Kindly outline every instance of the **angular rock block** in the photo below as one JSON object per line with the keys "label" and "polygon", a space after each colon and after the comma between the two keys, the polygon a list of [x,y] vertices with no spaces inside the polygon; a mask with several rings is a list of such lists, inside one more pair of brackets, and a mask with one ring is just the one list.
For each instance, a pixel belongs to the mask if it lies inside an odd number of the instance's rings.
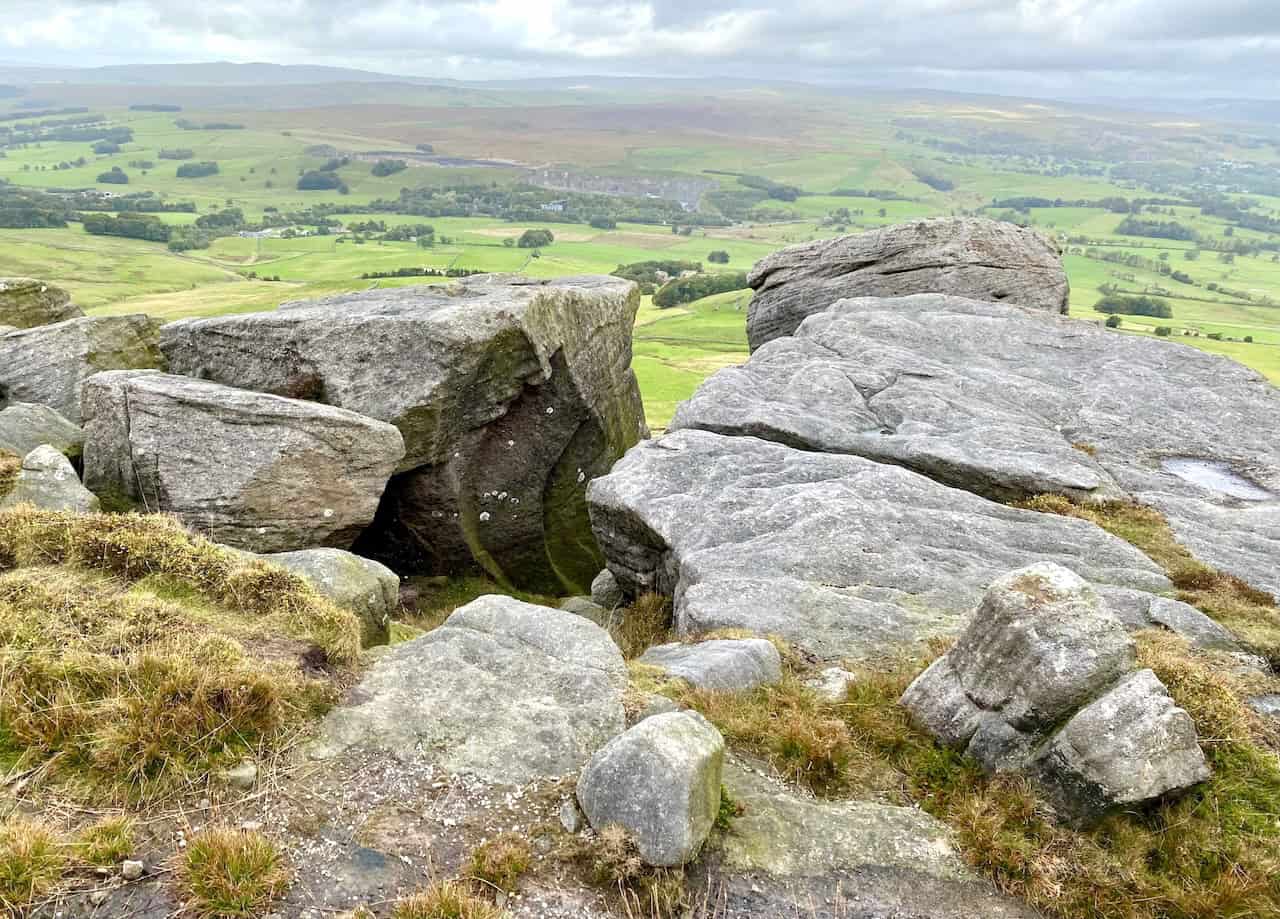
{"label": "angular rock block", "polygon": [[393,426],[344,410],[165,374],[120,372],[98,374],[85,384],[85,484],[96,493],[126,498],[151,511],[174,513],[188,525],[220,543],[255,552],[277,552],[326,546],[347,548],[373,519],[388,479],[403,455],[402,437]]}
{"label": "angular rock block", "polygon": [[1005,302],[1060,314],[1067,313],[1069,285],[1057,248],[1035,230],[980,218],[939,218],[892,226],[861,234],[816,241],[786,248],[759,261],[747,279],[755,292],[748,313],[748,338],[753,351],[771,340],[792,334],[808,315],[827,309],[834,301],[850,297],[896,297],[924,293],[942,293],[979,300]]}
{"label": "angular rock block", "polygon": [[61,288],[38,280],[27,278],[0,278],[0,327],[23,329],[56,323],[71,319],[83,317],[83,311],[70,303],[70,294]]}
{"label": "angular rock block", "polygon": [[361,549],[404,569],[443,574],[474,566],[519,585],[552,593],[584,593],[602,563],[590,533],[583,496],[587,481],[603,473],[647,432],[631,359],[631,328],[640,297],[634,284],[608,276],[546,280],[496,276],[471,278],[454,285],[386,289],[288,305],[277,312],[180,321],[164,327],[161,345],[174,371],[245,389],[331,404],[394,424],[404,436],[406,451],[379,517],[377,532]]}
{"label": "angular rock block", "polygon": [[394,572],[377,562],[340,549],[319,548],[263,555],[263,560],[297,574],[313,585],[317,591],[339,606],[358,615],[364,627],[363,642],[366,647],[387,642],[390,618],[399,608],[400,579]]}
{"label": "angular rock block", "polygon": [[492,783],[520,785],[539,778],[559,778],[579,770],[596,751],[624,729],[623,697],[627,686],[627,669],[618,648],[602,628],[571,613],[528,604],[508,597],[486,595],[455,611],[443,625],[419,638],[398,644],[375,663],[345,704],[328,713],[312,755],[321,758],[382,752],[407,762],[421,760]]}
{"label": "angular rock block", "polygon": [[577,786],[577,798],[591,826],[598,831],[614,824],[623,827],[633,841],[645,863],[656,866],[677,866],[689,862],[698,854],[714,823],[720,802],[724,741],[717,729],[695,712],[652,715],[608,743],[593,756],[580,775]]}
{"label": "angular rock block", "polygon": [[15,403],[34,403],[51,407],[76,425],[81,422],[81,389],[83,382],[95,373],[112,370],[155,369],[164,367],[164,359],[158,348],[157,323],[147,316],[130,316],[81,318],[9,333],[0,338],[0,409]]}
{"label": "angular rock block", "polygon": [[44,445],[28,453],[23,460],[20,472],[12,489],[0,502],[0,510],[22,504],[29,504],[42,509],[83,513],[95,512],[100,508],[99,499],[84,487],[71,463],[62,452],[49,445]]}
{"label": "angular rock block", "polygon": [[781,656],[773,643],[764,639],[735,639],[731,640],[709,640],[689,644],[671,643],[650,647],[639,659],[640,663],[660,668],[670,676],[682,679],[699,689],[736,692],[778,682],[781,678]]}
{"label": "angular rock block", "polygon": [[77,458],[81,456],[83,448],[83,434],[79,426],[69,421],[50,407],[31,403],[14,403],[0,411],[0,450],[23,456],[42,445],[50,445],[68,457]]}

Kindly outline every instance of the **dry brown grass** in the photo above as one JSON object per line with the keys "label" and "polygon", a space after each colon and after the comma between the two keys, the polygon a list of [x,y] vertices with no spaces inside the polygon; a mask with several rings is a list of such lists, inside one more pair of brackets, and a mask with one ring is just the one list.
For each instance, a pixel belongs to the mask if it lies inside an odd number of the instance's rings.
{"label": "dry brown grass", "polygon": [[622,651],[625,660],[631,660],[641,655],[650,647],[668,640],[672,622],[671,600],[658,594],[649,593],[639,596],[627,607],[619,611],[616,624],[611,630],[611,635]]}
{"label": "dry brown grass", "polygon": [[391,919],[503,919],[504,912],[492,903],[472,893],[464,883],[456,881],[443,881],[433,884],[424,890],[396,902],[391,911]]}
{"label": "dry brown grass", "polygon": [[519,879],[528,869],[532,861],[532,851],[528,842],[524,837],[513,833],[503,833],[479,845],[472,851],[468,865],[470,876],[510,892],[516,889]]}
{"label": "dry brown grass", "polygon": [[611,825],[603,828],[595,835],[577,840],[574,855],[584,869],[590,882],[609,889],[617,898],[619,908],[628,919],[674,919],[685,914],[691,903],[683,869],[654,868],[645,865],[634,843],[621,826]]}
{"label": "dry brown grass", "polygon": [[280,852],[272,842],[260,833],[234,829],[215,828],[204,831],[193,838],[179,859],[176,883],[184,901],[184,913],[204,919],[234,919],[262,916],[269,905],[286,891],[290,876]]}
{"label": "dry brown grass", "polygon": [[22,458],[6,451],[0,450],[0,498],[5,497],[12,490],[21,468]]}
{"label": "dry brown grass", "polygon": [[86,827],[79,833],[75,846],[77,854],[82,861],[95,866],[106,867],[117,866],[133,852],[135,821],[127,816],[104,817]]}
{"label": "dry brown grass", "polygon": [[52,828],[42,822],[20,817],[10,817],[0,827],[0,910],[6,915],[21,915],[26,908],[46,896],[59,881],[67,864],[66,848]]}

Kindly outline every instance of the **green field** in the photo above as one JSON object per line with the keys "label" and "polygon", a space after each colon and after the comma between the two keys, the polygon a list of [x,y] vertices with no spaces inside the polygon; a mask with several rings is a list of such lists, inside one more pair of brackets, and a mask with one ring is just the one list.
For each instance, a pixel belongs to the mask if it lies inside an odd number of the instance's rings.
{"label": "green field", "polygon": [[[764,255],[789,244],[935,215],[978,213],[1036,226],[1060,244],[1072,286],[1071,313],[1101,322],[1093,306],[1106,291],[1160,296],[1173,308],[1173,318],[1122,317],[1121,333],[1148,334],[1168,325],[1171,339],[1232,357],[1280,381],[1280,250],[1276,234],[1205,212],[1206,199],[1244,206],[1257,225],[1280,214],[1280,175],[1274,143],[1208,124],[1194,124],[1195,144],[1184,143],[1187,125],[1149,116],[972,97],[832,96],[813,91],[726,90],[715,96],[663,88],[611,90],[607,100],[573,92],[459,91],[445,103],[434,89],[348,87],[349,99],[319,105],[304,88],[273,90],[259,105],[185,110],[182,119],[243,123],[243,130],[183,130],[171,114],[129,111],[127,89],[49,88],[59,104],[85,104],[134,136],[118,153],[98,156],[86,142],[44,141],[2,147],[0,178],[14,187],[154,194],[166,202],[191,202],[195,211],[159,214],[164,223],[186,226],[231,207],[243,212],[245,224],[321,206],[343,226],[328,235],[262,238],[222,235],[205,248],[178,253],[157,242],[88,234],[77,221],[59,229],[0,229],[0,275],[36,276],[64,286],[93,314],[145,312],[163,319],[269,309],[287,300],[395,284],[432,283],[431,277],[363,279],[367,273],[423,268],[525,273],[541,277],[610,272],[622,264],[655,259],[702,262],[708,270],[744,271]],[[666,223],[621,222],[614,228],[487,215],[414,216],[370,207],[375,200],[394,201],[402,189],[510,188],[525,180],[518,164],[562,168],[603,181],[705,181],[717,194],[702,197],[691,222],[747,187],[734,173],[762,177],[798,192],[759,199],[725,225],[696,227],[683,236]],[[745,291],[660,311],[647,299],[636,324],[636,363],[652,426],[660,428],[706,375],[745,356]],[[1196,235],[1196,241],[1120,235],[1121,216],[1098,202],[1116,197],[1160,202],[1137,208],[1144,220],[1175,221]],[[436,236],[430,248],[341,228],[374,218],[390,226],[430,223]],[[346,190],[298,191],[300,172],[320,167],[334,151],[353,158],[336,170]],[[178,161],[158,159],[160,149],[180,147],[220,166],[217,176],[177,178]],[[403,151],[413,164],[389,177],[372,176],[368,151]],[[551,229],[556,242],[535,252],[511,244],[529,226]],[[412,162],[414,145],[425,141],[463,165]],[[129,174],[127,186],[99,185],[96,177],[115,166]],[[1059,205],[1011,209],[995,200],[1032,197]],[[1130,148],[1097,140],[1124,127]],[[168,96],[178,99],[211,96],[174,87]],[[729,253],[727,266],[707,263],[713,249]],[[468,157],[510,163],[499,167],[476,165]],[[148,101],[158,91],[135,88]]]}

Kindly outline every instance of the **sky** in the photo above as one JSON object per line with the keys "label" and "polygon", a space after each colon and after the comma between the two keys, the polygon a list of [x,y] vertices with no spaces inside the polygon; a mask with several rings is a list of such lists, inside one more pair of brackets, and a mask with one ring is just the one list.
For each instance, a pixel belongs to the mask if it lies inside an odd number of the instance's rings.
{"label": "sky", "polygon": [[63,66],[227,60],[341,66],[417,76],[472,80],[590,75],[763,78],[821,83],[931,88],[1067,98],[1168,96],[1280,98],[1280,0],[785,0],[392,0],[0,0],[0,63]]}

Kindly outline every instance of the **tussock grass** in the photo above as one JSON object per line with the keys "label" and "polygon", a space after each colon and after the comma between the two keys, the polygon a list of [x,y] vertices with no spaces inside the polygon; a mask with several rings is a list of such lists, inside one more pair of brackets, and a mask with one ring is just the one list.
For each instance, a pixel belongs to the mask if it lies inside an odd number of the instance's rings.
{"label": "tussock grass", "polygon": [[1252,587],[1240,578],[1222,572],[1201,562],[1177,540],[1165,517],[1157,510],[1130,502],[1115,501],[1092,505],[1080,505],[1058,495],[1040,495],[1017,505],[1028,509],[1087,520],[1137,547],[1164,569],[1178,591],[1178,598],[1196,607],[1225,626],[1243,642],[1265,658],[1276,668],[1280,668],[1280,610],[1273,595]]}
{"label": "tussock grass", "polygon": [[662,595],[650,593],[639,596],[628,606],[618,612],[615,626],[609,631],[623,654],[624,659],[631,660],[641,655],[651,646],[668,640],[672,623],[672,610],[670,600]]}
{"label": "tussock grass", "polygon": [[624,915],[638,919],[674,919],[685,914],[692,904],[683,868],[656,868],[645,865],[633,841],[620,825],[603,827],[597,834],[577,840],[574,855],[591,883],[611,889],[617,896]]}
{"label": "tussock grass", "polygon": [[8,495],[14,486],[21,468],[22,458],[6,451],[0,450],[0,500]]}
{"label": "tussock grass", "polygon": [[443,580],[436,578],[410,578],[402,595],[407,601],[405,612],[408,626],[415,631],[412,637],[438,627],[458,608],[484,595],[503,595],[537,605],[555,607],[559,604],[555,598],[525,591],[514,590],[485,577],[472,575]]}
{"label": "tussock grass", "polygon": [[469,875],[509,892],[514,891],[520,878],[529,868],[532,861],[532,851],[527,840],[518,834],[503,833],[473,848],[468,864]]}
{"label": "tussock grass", "polygon": [[290,633],[308,637],[338,659],[358,648],[359,621],[320,598],[304,581],[192,536],[167,517],[78,516],[23,508],[0,515],[0,754],[14,768],[35,769],[41,779],[61,780],[71,790],[119,800],[140,801],[202,781],[213,770],[236,761],[258,745],[274,743],[330,702],[337,695],[333,679],[308,675],[310,643],[283,638]]}
{"label": "tussock grass", "polygon": [[396,902],[391,911],[391,919],[503,919],[505,913],[490,902],[470,892],[466,885],[457,881],[443,881],[434,884],[424,890]]}
{"label": "tussock grass", "polygon": [[184,912],[202,919],[231,919],[261,916],[271,902],[284,893],[290,877],[282,855],[274,844],[262,834],[243,830],[216,828],[202,832],[192,839],[178,862],[177,883],[184,900]]}
{"label": "tussock grass", "polygon": [[79,858],[91,865],[106,867],[118,865],[130,855],[134,847],[134,821],[127,816],[106,817],[86,827],[79,833],[75,846]]}
{"label": "tussock grass", "polygon": [[6,915],[20,915],[27,908],[50,893],[60,879],[67,864],[66,848],[52,828],[42,822],[20,817],[11,817],[0,825],[0,912]]}

